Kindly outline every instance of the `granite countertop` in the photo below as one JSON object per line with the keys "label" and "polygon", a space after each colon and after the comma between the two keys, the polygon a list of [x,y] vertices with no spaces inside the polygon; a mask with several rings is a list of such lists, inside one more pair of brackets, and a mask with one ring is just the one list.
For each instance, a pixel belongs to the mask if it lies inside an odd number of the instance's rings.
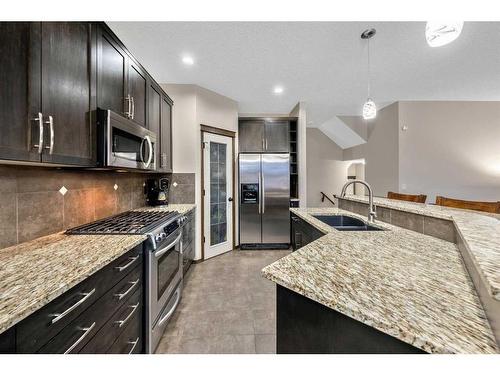
{"label": "granite countertop", "polygon": [[[453,221],[457,230],[461,235],[468,250],[481,276],[488,291],[493,298],[500,301],[500,215],[467,210],[455,209],[441,206],[408,202],[375,197],[374,202],[377,206],[419,214]],[[347,195],[345,199],[366,203],[368,203],[368,197],[351,195]]]}
{"label": "granite countertop", "polygon": [[374,224],[388,230],[373,232],[340,232],[316,219],[310,214],[344,214],[365,220],[363,216],[335,208],[313,209],[290,209],[297,215],[327,235],[262,269],[263,276],[285,287],[403,341],[430,353],[498,353],[498,348],[483,309],[456,246],[449,242],[380,222]]}
{"label": "granite countertop", "polygon": [[[61,232],[0,250],[0,334],[93,274],[146,239],[146,235],[67,235]],[[137,210],[144,210],[177,211],[182,214],[190,211],[195,208],[195,204],[173,204],[166,206],[144,207]]]}
{"label": "granite countertop", "polygon": [[196,208],[196,204],[168,204],[170,205],[148,206],[143,207],[133,210],[136,211],[165,211],[169,212],[172,211],[176,211],[181,214],[185,214]]}
{"label": "granite countertop", "polygon": [[96,272],[146,239],[145,235],[67,235],[62,232],[0,250],[0,334]]}

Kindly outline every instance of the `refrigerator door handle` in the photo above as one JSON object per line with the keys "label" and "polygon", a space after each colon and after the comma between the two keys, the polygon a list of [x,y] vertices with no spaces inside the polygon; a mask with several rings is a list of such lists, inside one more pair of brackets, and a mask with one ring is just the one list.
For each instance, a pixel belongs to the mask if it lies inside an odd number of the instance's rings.
{"label": "refrigerator door handle", "polygon": [[264,174],[261,168],[261,175],[262,185],[261,189],[262,193],[261,192],[262,208],[262,214],[266,213],[265,212],[265,188],[264,184],[265,184]]}
{"label": "refrigerator door handle", "polygon": [[258,189],[258,196],[259,194],[258,201],[258,210],[259,216],[261,213],[262,193],[262,173],[263,172],[259,171],[258,180],[258,184],[259,188]]}

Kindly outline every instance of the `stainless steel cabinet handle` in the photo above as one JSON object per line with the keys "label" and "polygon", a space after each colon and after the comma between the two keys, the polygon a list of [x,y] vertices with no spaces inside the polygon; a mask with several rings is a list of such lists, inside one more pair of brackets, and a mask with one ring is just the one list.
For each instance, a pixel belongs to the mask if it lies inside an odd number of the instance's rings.
{"label": "stainless steel cabinet handle", "polygon": [[265,150],[265,143],[263,142],[265,142],[263,137],[262,139],[262,149]]}
{"label": "stainless steel cabinet handle", "polygon": [[126,117],[130,119],[131,117],[131,97],[129,93],[125,98],[125,100],[127,104],[127,111],[124,113]]}
{"label": "stainless steel cabinet handle", "polygon": [[129,257],[130,262],[122,266],[118,266],[114,268],[120,272],[121,272],[125,270],[133,264],[139,257],[139,255],[138,255],[134,257]]}
{"label": "stainless steel cabinet handle", "polygon": [[162,317],[160,319],[158,322],[158,326],[160,326],[162,325],[168,320],[175,310],[180,300],[180,292],[178,288],[175,293],[176,295],[176,300],[172,308]]}
{"label": "stainless steel cabinet handle", "polygon": [[266,137],[265,144],[265,149],[268,150],[268,141]]}
{"label": "stainless steel cabinet handle", "polygon": [[118,298],[118,300],[120,300],[126,297],[135,287],[138,283],[139,283],[140,279],[137,279],[137,280],[133,282],[130,282],[128,283],[132,285],[125,291],[126,292],[114,294],[114,296]]}
{"label": "stainless steel cabinet handle", "polygon": [[131,98],[132,111],[131,112],[131,119],[134,119],[135,115],[135,103],[133,95]]}
{"label": "stainless steel cabinet handle", "polygon": [[182,231],[175,240],[174,242],[173,242],[165,248],[159,251],[154,253],[155,258],[158,258],[168,251],[177,244],[180,240],[182,236]]}
{"label": "stainless steel cabinet handle", "polygon": [[68,354],[86,337],[96,325],[96,322],[93,322],[90,327],[85,328],[81,328],[79,329],[85,332],[64,352],[64,354]]}
{"label": "stainless steel cabinet handle", "polygon": [[38,122],[39,126],[39,143],[33,145],[34,148],[38,148],[38,152],[40,155],[43,151],[44,135],[43,116],[43,115],[40,111],[37,116],[33,120]]}
{"label": "stainless steel cabinet handle", "polygon": [[55,139],[54,126],[53,116],[50,115],[49,117],[49,121],[44,122],[47,124],[49,124],[50,136],[50,146],[47,146],[44,148],[49,149],[49,154],[53,154],[54,142]]}
{"label": "stainless steel cabinet handle", "polygon": [[294,216],[291,217],[292,221],[297,222],[299,222],[299,219],[296,217],[292,217]]}
{"label": "stainless steel cabinet handle", "polygon": [[52,319],[51,324],[54,324],[63,318],[82,304],[87,300],[95,293],[96,289],[95,288],[90,291],[91,292],[85,293],[81,293],[84,297],[70,307],[62,313],[59,313],[53,314],[54,318]]}
{"label": "stainless steel cabinet handle", "polygon": [[138,338],[134,341],[128,341],[127,344],[131,344],[132,346],[132,347],[128,354],[132,354],[139,341],[139,337],[136,337]]}
{"label": "stainless steel cabinet handle", "polygon": [[135,304],[137,305],[132,305],[128,306],[133,309],[132,310],[123,320],[115,321],[116,324],[121,328],[134,314],[138,307],[139,307],[140,303]]}

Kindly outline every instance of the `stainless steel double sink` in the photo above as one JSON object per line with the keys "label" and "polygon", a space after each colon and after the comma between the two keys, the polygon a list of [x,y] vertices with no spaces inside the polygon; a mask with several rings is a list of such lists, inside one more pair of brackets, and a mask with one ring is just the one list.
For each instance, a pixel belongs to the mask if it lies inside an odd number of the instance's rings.
{"label": "stainless steel double sink", "polygon": [[361,220],[356,218],[344,215],[312,215],[313,217],[334,228],[340,231],[383,231],[384,229],[368,224]]}

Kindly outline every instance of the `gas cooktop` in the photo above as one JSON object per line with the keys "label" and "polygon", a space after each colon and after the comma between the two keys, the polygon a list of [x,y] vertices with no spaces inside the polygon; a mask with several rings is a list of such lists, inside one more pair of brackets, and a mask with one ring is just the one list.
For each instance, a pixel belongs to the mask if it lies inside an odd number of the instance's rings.
{"label": "gas cooktop", "polygon": [[177,218],[180,214],[176,211],[169,212],[147,211],[128,211],[117,215],[90,223],[66,230],[66,234],[147,234],[162,225],[168,224],[173,219]]}

